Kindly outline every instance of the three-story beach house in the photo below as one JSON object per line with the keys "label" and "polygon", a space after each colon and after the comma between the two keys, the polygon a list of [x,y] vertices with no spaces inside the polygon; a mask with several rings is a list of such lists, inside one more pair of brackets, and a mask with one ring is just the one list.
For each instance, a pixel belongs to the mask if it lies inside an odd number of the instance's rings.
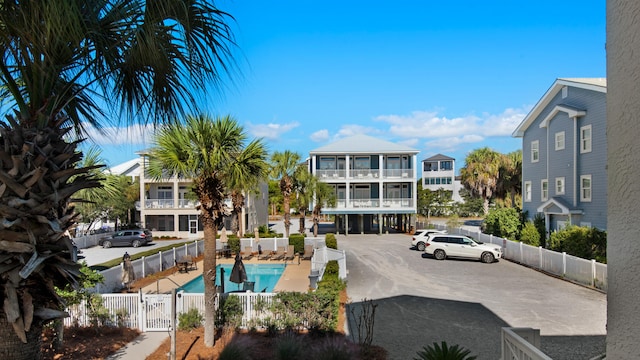
{"label": "three-story beach house", "polygon": [[606,78],[568,78],[557,79],[515,130],[512,136],[522,138],[523,159],[522,172],[523,210],[530,219],[539,214],[544,215],[547,231],[552,231],[569,224],[584,226],[592,226],[606,231],[607,223],[607,151],[606,128]]}
{"label": "three-story beach house", "polygon": [[462,202],[464,201],[460,194],[462,187],[460,180],[455,176],[455,159],[446,155],[438,154],[422,160],[422,187],[427,190],[434,191],[441,189],[452,192],[452,201],[457,202]]}
{"label": "three-story beach house", "polygon": [[[200,211],[196,208],[199,202],[191,190],[192,179],[175,177],[157,180],[149,177],[146,170],[148,161],[145,154],[141,153],[141,158],[140,162],[142,169],[140,176],[140,217],[142,227],[152,230],[154,236],[203,237],[203,225],[199,218]],[[267,182],[262,182],[255,192],[245,192],[245,205],[242,210],[242,221],[243,233],[248,232],[252,233],[258,226],[268,224],[268,186]],[[232,216],[225,216],[224,225],[228,231],[232,229]],[[227,208],[232,211],[231,199],[227,199]]]}
{"label": "three-story beach house", "polygon": [[382,233],[393,227],[400,231],[410,231],[415,219],[417,204],[417,150],[404,146],[365,135],[357,135],[342,139],[322,147],[310,151],[310,171],[320,180],[330,185],[335,190],[336,206],[331,208],[322,208],[322,214],[335,215],[337,232],[347,233]]}

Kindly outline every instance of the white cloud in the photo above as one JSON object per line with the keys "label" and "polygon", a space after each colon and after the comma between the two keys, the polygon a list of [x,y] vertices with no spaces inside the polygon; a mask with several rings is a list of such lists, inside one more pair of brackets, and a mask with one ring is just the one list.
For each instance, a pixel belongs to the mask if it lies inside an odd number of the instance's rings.
{"label": "white cloud", "polygon": [[248,132],[256,137],[263,138],[270,140],[276,140],[283,136],[286,133],[301,125],[297,122],[291,122],[293,123],[281,124],[274,123],[262,124],[255,124],[247,123]]}
{"label": "white cloud", "polygon": [[315,142],[323,142],[328,140],[329,138],[329,132],[327,129],[323,129],[315,132],[310,135],[310,139]]}

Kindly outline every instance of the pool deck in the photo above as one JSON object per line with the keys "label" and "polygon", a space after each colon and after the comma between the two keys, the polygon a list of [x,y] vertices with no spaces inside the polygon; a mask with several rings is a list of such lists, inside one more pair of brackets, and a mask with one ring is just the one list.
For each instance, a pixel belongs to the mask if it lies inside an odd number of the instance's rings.
{"label": "pool deck", "polygon": [[[299,261],[297,255],[293,261],[271,260],[258,260],[255,255],[252,259],[242,261],[246,264],[285,264],[287,265],[280,279],[274,288],[274,292],[294,291],[299,292],[307,292],[309,288],[309,276],[312,263],[308,260]],[[197,263],[197,270],[191,270],[187,272],[177,272],[159,280],[155,283],[142,288],[142,292],[146,294],[169,293],[173,289],[183,285],[202,274],[202,260]],[[216,260],[217,264],[234,264],[234,258],[220,258]]]}

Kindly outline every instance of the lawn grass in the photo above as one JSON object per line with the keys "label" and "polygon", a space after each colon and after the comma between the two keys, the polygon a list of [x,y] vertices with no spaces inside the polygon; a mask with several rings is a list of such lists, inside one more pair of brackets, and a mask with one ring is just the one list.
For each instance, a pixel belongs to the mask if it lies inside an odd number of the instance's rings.
{"label": "lawn grass", "polygon": [[[194,241],[186,241],[185,243],[175,244],[160,247],[150,250],[130,255],[132,261],[139,259],[143,257],[154,255],[160,252],[171,250],[178,247],[183,247],[187,244],[195,243],[195,239]],[[101,271],[117,266],[119,266],[122,261],[121,257],[101,263],[90,266],[90,268],[96,271]]]}

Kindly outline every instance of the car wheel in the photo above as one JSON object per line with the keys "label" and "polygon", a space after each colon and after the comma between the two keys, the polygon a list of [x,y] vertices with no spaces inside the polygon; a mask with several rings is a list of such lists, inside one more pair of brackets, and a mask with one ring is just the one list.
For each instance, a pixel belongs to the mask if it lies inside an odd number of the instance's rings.
{"label": "car wheel", "polygon": [[141,244],[139,240],[135,240],[132,242],[132,246],[135,248],[139,247]]}
{"label": "car wheel", "polygon": [[444,250],[440,249],[438,249],[434,251],[433,255],[435,259],[439,260],[443,260],[446,258],[446,254]]}
{"label": "car wheel", "polygon": [[425,243],[421,242],[419,242],[416,247],[417,247],[417,250],[422,251],[426,250],[425,249]]}
{"label": "car wheel", "polygon": [[112,247],[112,243],[109,241],[104,241],[103,243],[103,247],[106,248],[110,248]]}
{"label": "car wheel", "polygon": [[484,252],[481,257],[481,261],[485,263],[493,263],[495,260],[495,258],[493,254],[489,252]]}

